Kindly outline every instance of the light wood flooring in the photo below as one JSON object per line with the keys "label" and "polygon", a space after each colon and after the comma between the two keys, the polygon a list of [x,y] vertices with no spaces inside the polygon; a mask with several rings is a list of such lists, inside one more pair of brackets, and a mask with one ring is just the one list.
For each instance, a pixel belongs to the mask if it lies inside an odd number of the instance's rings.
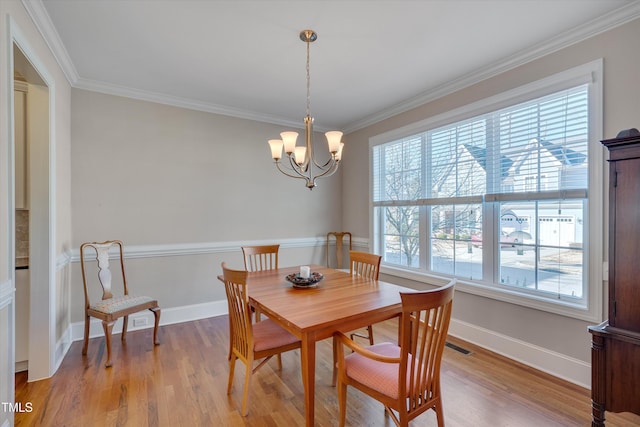
{"label": "light wood flooring", "polygon": [[[283,355],[283,370],[278,372],[275,358],[254,375],[251,387],[248,417],[239,415],[244,375],[243,365],[239,361],[232,395],[226,395],[228,372],[228,319],[224,316],[179,324],[162,326],[159,333],[161,345],[152,346],[152,329],[128,333],[126,345],[122,345],[118,335],[114,335],[112,368],[104,369],[105,347],[103,338],[90,340],[87,357],[81,355],[81,342],[74,342],[57,373],[50,379],[27,383],[25,374],[16,375],[16,402],[31,403],[33,412],[16,414],[15,426],[71,426],[88,427],[111,426],[213,426],[304,426],[303,391],[298,350]],[[472,351],[468,356],[447,347],[443,358],[442,376],[445,419],[447,427],[522,427],[591,426],[589,391],[453,338],[451,342]],[[331,343],[328,339],[317,345],[318,358],[316,370],[316,426],[336,426],[338,409],[335,388],[331,386]],[[355,390],[349,388],[347,422],[351,426],[393,426],[392,421],[386,417],[380,404]],[[640,426],[640,417],[630,414],[607,414],[607,427]],[[395,340],[397,321],[374,325],[375,341]],[[430,411],[413,421],[412,426],[436,426],[435,415]]]}

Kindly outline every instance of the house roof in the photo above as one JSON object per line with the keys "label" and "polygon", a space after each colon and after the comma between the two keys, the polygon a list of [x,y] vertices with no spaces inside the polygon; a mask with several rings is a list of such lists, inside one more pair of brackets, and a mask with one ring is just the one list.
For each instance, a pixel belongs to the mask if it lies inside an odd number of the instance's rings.
{"label": "house roof", "polygon": [[[540,141],[540,146],[547,152],[560,164],[566,166],[576,166],[584,163],[587,157],[583,154],[559,144],[555,144],[548,141]],[[526,152],[523,152],[513,164],[513,169],[517,172],[530,155]],[[535,138],[528,146],[532,148],[536,148],[538,144]]]}
{"label": "house roof", "polygon": [[[465,148],[474,158],[482,168],[486,171],[486,161],[487,157],[485,148],[472,145],[468,144],[462,144]],[[505,156],[501,156],[500,162],[501,166],[501,178],[507,177],[510,169],[513,163],[511,159]]]}
{"label": "house roof", "polygon": [[554,144],[548,141],[543,140],[540,144],[556,158],[561,164],[569,166],[576,165],[584,163],[587,157],[586,155],[575,151],[571,149],[558,144]]}

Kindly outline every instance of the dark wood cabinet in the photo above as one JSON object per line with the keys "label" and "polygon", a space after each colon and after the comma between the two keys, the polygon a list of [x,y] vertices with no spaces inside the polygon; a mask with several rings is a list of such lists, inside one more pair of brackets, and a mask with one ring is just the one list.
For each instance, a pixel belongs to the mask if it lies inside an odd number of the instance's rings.
{"label": "dark wood cabinet", "polygon": [[609,283],[608,320],[599,325],[589,328],[592,338],[592,426],[605,426],[605,412],[632,412],[640,415],[640,134],[601,141],[609,151],[610,181],[609,190]]}

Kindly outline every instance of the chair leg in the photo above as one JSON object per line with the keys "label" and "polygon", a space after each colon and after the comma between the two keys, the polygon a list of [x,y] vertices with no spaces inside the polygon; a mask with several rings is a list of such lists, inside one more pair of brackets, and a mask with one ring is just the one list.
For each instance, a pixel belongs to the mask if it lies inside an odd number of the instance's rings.
{"label": "chair leg", "polygon": [[444,422],[444,416],[442,402],[443,401],[439,400],[435,403],[434,409],[436,413],[438,427],[444,427],[445,423]]}
{"label": "chair leg", "polygon": [[154,315],[154,334],[153,338],[155,346],[160,344],[158,337],[158,331],[161,312],[161,310],[159,307],[156,307],[149,310],[152,311]]}
{"label": "chair leg", "polygon": [[347,386],[341,381],[339,381],[337,386],[338,390],[337,390],[339,406],[339,427],[344,427],[346,420],[346,408],[347,390]]}
{"label": "chair leg", "polygon": [[102,322],[105,335],[105,339],[107,351],[107,360],[104,367],[112,367],[111,356],[111,339],[112,331],[115,321],[108,322],[104,321]]}
{"label": "chair leg", "polygon": [[82,355],[86,355],[87,354],[88,346],[89,335],[90,323],[90,317],[91,316],[85,315],[84,336],[84,342],[82,350]]}
{"label": "chair leg", "polygon": [[229,348],[227,360],[231,360],[233,349],[233,331],[231,325],[231,320],[230,318],[228,319],[229,323]]}
{"label": "chair leg", "polygon": [[400,413],[399,411],[398,421],[400,422],[396,423],[401,427],[408,427],[409,420],[406,411],[402,411]]}
{"label": "chair leg", "polygon": [[126,334],[128,326],[128,315],[124,315],[126,316],[123,316],[123,324],[121,337],[121,341],[124,342],[126,341]]}
{"label": "chair leg", "polygon": [[372,345],[374,344],[374,340],[373,333],[372,325],[368,325],[367,328],[367,335],[366,335],[359,333],[351,333],[350,336],[351,340],[355,340],[355,337],[358,337],[369,340],[369,344]]}
{"label": "chair leg", "polygon": [[237,357],[232,351],[229,357],[229,376],[228,381],[227,394],[230,394],[231,392],[232,387],[233,383],[235,366],[237,358]]}
{"label": "chair leg", "polygon": [[248,360],[247,361],[246,367],[245,380],[243,394],[242,408],[241,413],[243,417],[248,416],[248,401],[249,387],[253,371],[252,367],[253,363],[252,359]]}
{"label": "chair leg", "polygon": [[338,344],[336,338],[332,339],[333,351],[333,359],[332,366],[333,364],[332,375],[332,384],[331,382],[332,387],[336,387],[337,375],[337,348]]}

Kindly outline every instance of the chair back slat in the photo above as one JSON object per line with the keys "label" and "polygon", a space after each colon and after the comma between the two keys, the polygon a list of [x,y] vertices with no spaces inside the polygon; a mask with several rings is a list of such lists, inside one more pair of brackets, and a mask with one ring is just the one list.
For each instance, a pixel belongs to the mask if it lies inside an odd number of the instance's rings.
{"label": "chair back slat", "polygon": [[403,312],[401,322],[401,357],[399,383],[400,390],[407,390],[407,410],[410,419],[433,406],[433,399],[440,397],[440,368],[451,316],[455,279],[448,284],[433,291],[413,293],[401,293]]}
{"label": "chair back slat", "polygon": [[110,265],[110,252],[113,247],[117,247],[124,295],[128,295],[124,265],[123,245],[121,241],[116,240],[101,242],[90,242],[82,244],[80,248],[81,270],[82,270],[83,282],[85,289],[85,298],[87,305],[89,300],[88,282],[90,282],[88,271],[88,261],[87,257],[91,254],[85,252],[90,248],[95,251],[95,259],[97,267],[97,278],[102,288],[102,299],[105,300],[113,297],[112,281],[113,277]]}
{"label": "chair back slat", "polygon": [[278,269],[278,260],[279,244],[274,245],[242,246],[245,269],[251,272]]}
{"label": "chair back slat", "polygon": [[[326,238],[326,257],[327,267],[332,267],[332,263],[336,269],[342,269],[343,259],[343,251],[344,239],[348,237],[348,246],[349,252],[352,248],[352,232],[337,232],[328,232]],[[335,243],[335,264],[333,263],[331,261],[332,257],[330,257],[330,242],[333,235]]]}
{"label": "chair back slat", "polygon": [[227,296],[231,337],[231,343],[233,351],[240,357],[246,361],[253,350],[253,340],[251,318],[246,281],[247,271],[228,269],[225,263],[222,263],[223,275],[226,294]]}
{"label": "chair back slat", "polygon": [[359,251],[352,251],[349,252],[350,256],[350,272],[352,275],[356,275],[375,280],[378,280],[381,257],[380,255]]}

